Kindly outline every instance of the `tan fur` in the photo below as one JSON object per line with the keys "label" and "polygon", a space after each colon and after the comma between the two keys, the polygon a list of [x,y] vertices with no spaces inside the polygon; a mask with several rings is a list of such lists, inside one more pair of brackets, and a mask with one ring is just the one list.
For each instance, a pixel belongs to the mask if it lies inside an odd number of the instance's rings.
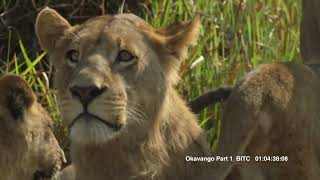
{"label": "tan fur", "polygon": [[[72,160],[77,180],[98,180],[102,179],[115,180],[127,180],[131,179],[144,180],[198,180],[200,176],[205,176],[207,163],[185,162],[185,155],[202,156],[210,155],[203,132],[197,123],[197,118],[192,114],[174,88],[178,80],[177,72],[181,62],[185,57],[189,46],[195,43],[198,35],[199,23],[199,17],[188,23],[176,24],[167,28],[155,29],[143,20],[131,14],[124,14],[112,16],[102,16],[91,19],[80,26],[66,26],[65,20],[52,9],[44,9],[38,16],[36,25],[38,38],[43,48],[49,52],[51,62],[55,65],[57,71],[55,75],[55,85],[58,91],[64,121],[70,126],[71,150]],[[84,112],[84,107],[76,96],[72,95],[72,89],[76,87],[96,87],[104,92],[88,104],[88,112],[100,118],[100,120],[91,116],[78,116]],[[137,57],[130,66],[116,61],[117,53],[123,49],[127,50]],[[66,59],[66,53],[70,49],[74,49],[80,52],[79,62],[75,64]],[[116,130],[104,124],[122,125],[121,130]],[[56,30],[48,36],[45,31]],[[54,46],[51,45],[54,38]]]}
{"label": "tan fur", "polygon": [[0,163],[0,172],[1,180],[19,180],[23,179],[28,180],[33,180],[34,174],[35,172],[39,171],[43,172],[46,176],[50,176],[60,169],[64,157],[63,153],[56,140],[50,127],[52,123],[50,118],[45,110],[37,103],[36,98],[31,89],[24,80],[16,76],[8,75],[0,78]]}
{"label": "tan fur", "polygon": [[303,15],[301,23],[301,53],[304,59],[304,62],[311,65],[316,64],[320,65],[320,53],[319,49],[320,33],[320,1],[316,0],[303,0],[302,3],[302,9]]}
{"label": "tan fur", "polygon": [[[227,101],[224,111],[224,115],[222,122],[220,141],[216,153],[220,155],[231,156],[242,155],[251,156],[251,162],[235,162],[219,163],[215,164],[213,179],[222,180],[230,173],[228,180],[245,180],[249,179],[260,180],[316,180],[320,179],[320,163],[319,159],[320,151],[319,145],[320,133],[320,113],[319,109],[320,93],[320,78],[308,67],[301,64],[290,63],[288,64],[276,64],[262,65],[247,75],[240,81]],[[254,156],[288,156],[288,162],[255,162]]]}

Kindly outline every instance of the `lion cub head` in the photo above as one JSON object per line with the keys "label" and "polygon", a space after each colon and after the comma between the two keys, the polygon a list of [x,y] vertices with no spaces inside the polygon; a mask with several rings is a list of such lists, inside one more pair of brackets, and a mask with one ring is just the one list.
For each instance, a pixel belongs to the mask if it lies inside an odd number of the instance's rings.
{"label": "lion cub head", "polygon": [[13,180],[22,178],[27,180],[44,178],[45,177],[51,177],[54,173],[60,169],[62,163],[65,159],[64,155],[55,138],[51,129],[52,123],[51,119],[41,105],[37,103],[36,98],[31,89],[25,81],[17,76],[9,75],[0,78],[0,155],[0,174],[3,179]]}
{"label": "lion cub head", "polygon": [[181,62],[186,55],[188,47],[196,41],[199,27],[199,17],[188,23],[173,24],[167,28],[155,29],[146,22],[133,14],[123,14],[111,16],[102,16],[91,19],[80,25],[72,26],[54,10],[47,8],[39,13],[36,23],[36,30],[39,41],[43,49],[49,53],[50,59],[56,68],[55,81],[55,86],[58,90],[63,117],[71,129],[70,135],[73,143],[82,144],[101,144],[121,139],[145,137],[149,129],[156,125],[155,120],[164,114],[160,111],[167,101],[168,94],[178,80],[177,71]]}

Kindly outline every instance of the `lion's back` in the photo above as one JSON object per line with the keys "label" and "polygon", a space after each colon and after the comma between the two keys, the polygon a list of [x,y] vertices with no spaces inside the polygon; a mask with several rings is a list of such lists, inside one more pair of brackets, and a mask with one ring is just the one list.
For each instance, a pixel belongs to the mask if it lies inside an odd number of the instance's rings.
{"label": "lion's back", "polygon": [[[253,167],[258,167],[262,176],[273,177],[270,179],[289,179],[292,177],[308,178],[316,174],[309,166],[319,163],[314,161],[317,156],[314,152],[319,152],[319,146],[316,142],[319,140],[320,114],[317,109],[320,99],[320,80],[314,72],[306,66],[302,64],[292,63],[276,63],[272,64],[261,65],[244,77],[237,85],[226,104],[224,115],[222,130],[222,142],[229,140],[229,144],[232,137],[240,136],[244,138],[237,138],[244,144],[239,144],[238,149],[240,146],[244,150],[243,155],[250,155],[252,159],[250,163]],[[264,167],[262,160],[269,161],[270,157],[277,161],[278,157],[288,157],[289,161],[285,162],[274,162]],[[233,152],[229,149],[237,149],[232,145],[224,145],[224,149],[228,152]],[[250,172],[250,168],[245,168],[244,172]],[[258,162],[255,162],[255,157],[258,157]]]}

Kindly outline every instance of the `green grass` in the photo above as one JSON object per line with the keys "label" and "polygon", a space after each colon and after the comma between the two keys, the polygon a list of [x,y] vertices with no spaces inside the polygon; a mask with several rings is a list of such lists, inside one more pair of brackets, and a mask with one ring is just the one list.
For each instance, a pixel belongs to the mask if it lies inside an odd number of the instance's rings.
{"label": "green grass", "polygon": [[[234,84],[247,72],[251,70],[259,64],[264,63],[298,60],[300,59],[299,48],[299,24],[301,17],[301,0],[202,0],[194,1],[193,5],[187,0],[154,0],[150,9],[143,15],[145,19],[155,26],[159,27],[167,25],[177,20],[187,20],[200,13],[202,22],[201,31],[201,37],[199,38],[198,45],[190,50],[189,58],[185,61],[181,68],[181,72],[182,80],[178,88],[185,98],[189,100],[209,90],[222,84]],[[20,43],[21,49],[24,55],[24,65],[14,57],[9,59],[8,57],[6,66],[0,68],[5,71],[20,74],[29,82],[36,91],[44,94],[44,99],[52,115],[56,122],[60,122],[55,97],[48,88],[43,73],[39,73],[37,65],[44,54],[41,54],[38,58],[31,60],[26,54],[22,43]],[[199,115],[201,126],[208,130],[211,144],[214,145],[218,134],[222,108],[221,105],[209,108]],[[190,69],[192,63],[199,58],[205,60]]]}
{"label": "green grass", "polygon": [[[182,67],[182,75],[183,79],[179,87],[180,91],[187,99],[191,99],[209,90],[222,84],[235,84],[246,73],[261,63],[267,63],[296,60],[300,60],[299,47],[299,24],[301,16],[301,1],[291,0],[252,0],[248,1],[244,0],[210,0],[194,1],[193,5],[184,0],[166,0],[162,5],[160,0],[155,2],[152,7],[151,13],[147,14],[147,18],[153,25],[158,27],[169,24],[177,20],[187,20],[199,13],[202,21],[201,34],[198,45],[190,51],[190,56],[185,62]],[[200,116],[201,124],[203,128],[208,129],[211,145],[215,144],[218,133],[222,109],[220,104],[215,107],[211,107],[204,111]],[[191,69],[190,66],[198,57],[203,57],[204,61]]]}

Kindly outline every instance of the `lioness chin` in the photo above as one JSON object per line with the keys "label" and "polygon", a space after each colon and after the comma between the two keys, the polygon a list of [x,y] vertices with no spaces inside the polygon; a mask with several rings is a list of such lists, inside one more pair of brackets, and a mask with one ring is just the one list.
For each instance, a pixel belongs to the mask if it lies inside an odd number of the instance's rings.
{"label": "lioness chin", "polygon": [[187,180],[210,179],[206,176],[208,164],[204,163],[186,162],[185,156],[206,156],[210,155],[206,140],[194,114],[190,112],[185,103],[174,88],[179,79],[177,73],[180,64],[185,58],[189,46],[195,43],[198,35],[199,27],[199,17],[188,23],[174,24],[166,28],[156,29],[140,18],[131,14],[123,14],[111,16],[102,16],[91,19],[81,25],[72,26],[54,10],[47,8],[39,13],[36,23],[36,32],[42,48],[48,52],[50,60],[56,68],[55,81],[64,120],[70,128],[72,162],[75,170],[77,180],[100,180],[104,179],[113,180],[127,180],[131,179],[148,180]]}
{"label": "lioness chin", "polygon": [[0,172],[1,180],[37,180],[49,178],[55,174],[60,168],[65,159],[63,152],[59,146],[53,134],[51,127],[52,122],[46,111],[37,102],[36,97],[26,82],[18,76],[8,75],[0,78]]}

